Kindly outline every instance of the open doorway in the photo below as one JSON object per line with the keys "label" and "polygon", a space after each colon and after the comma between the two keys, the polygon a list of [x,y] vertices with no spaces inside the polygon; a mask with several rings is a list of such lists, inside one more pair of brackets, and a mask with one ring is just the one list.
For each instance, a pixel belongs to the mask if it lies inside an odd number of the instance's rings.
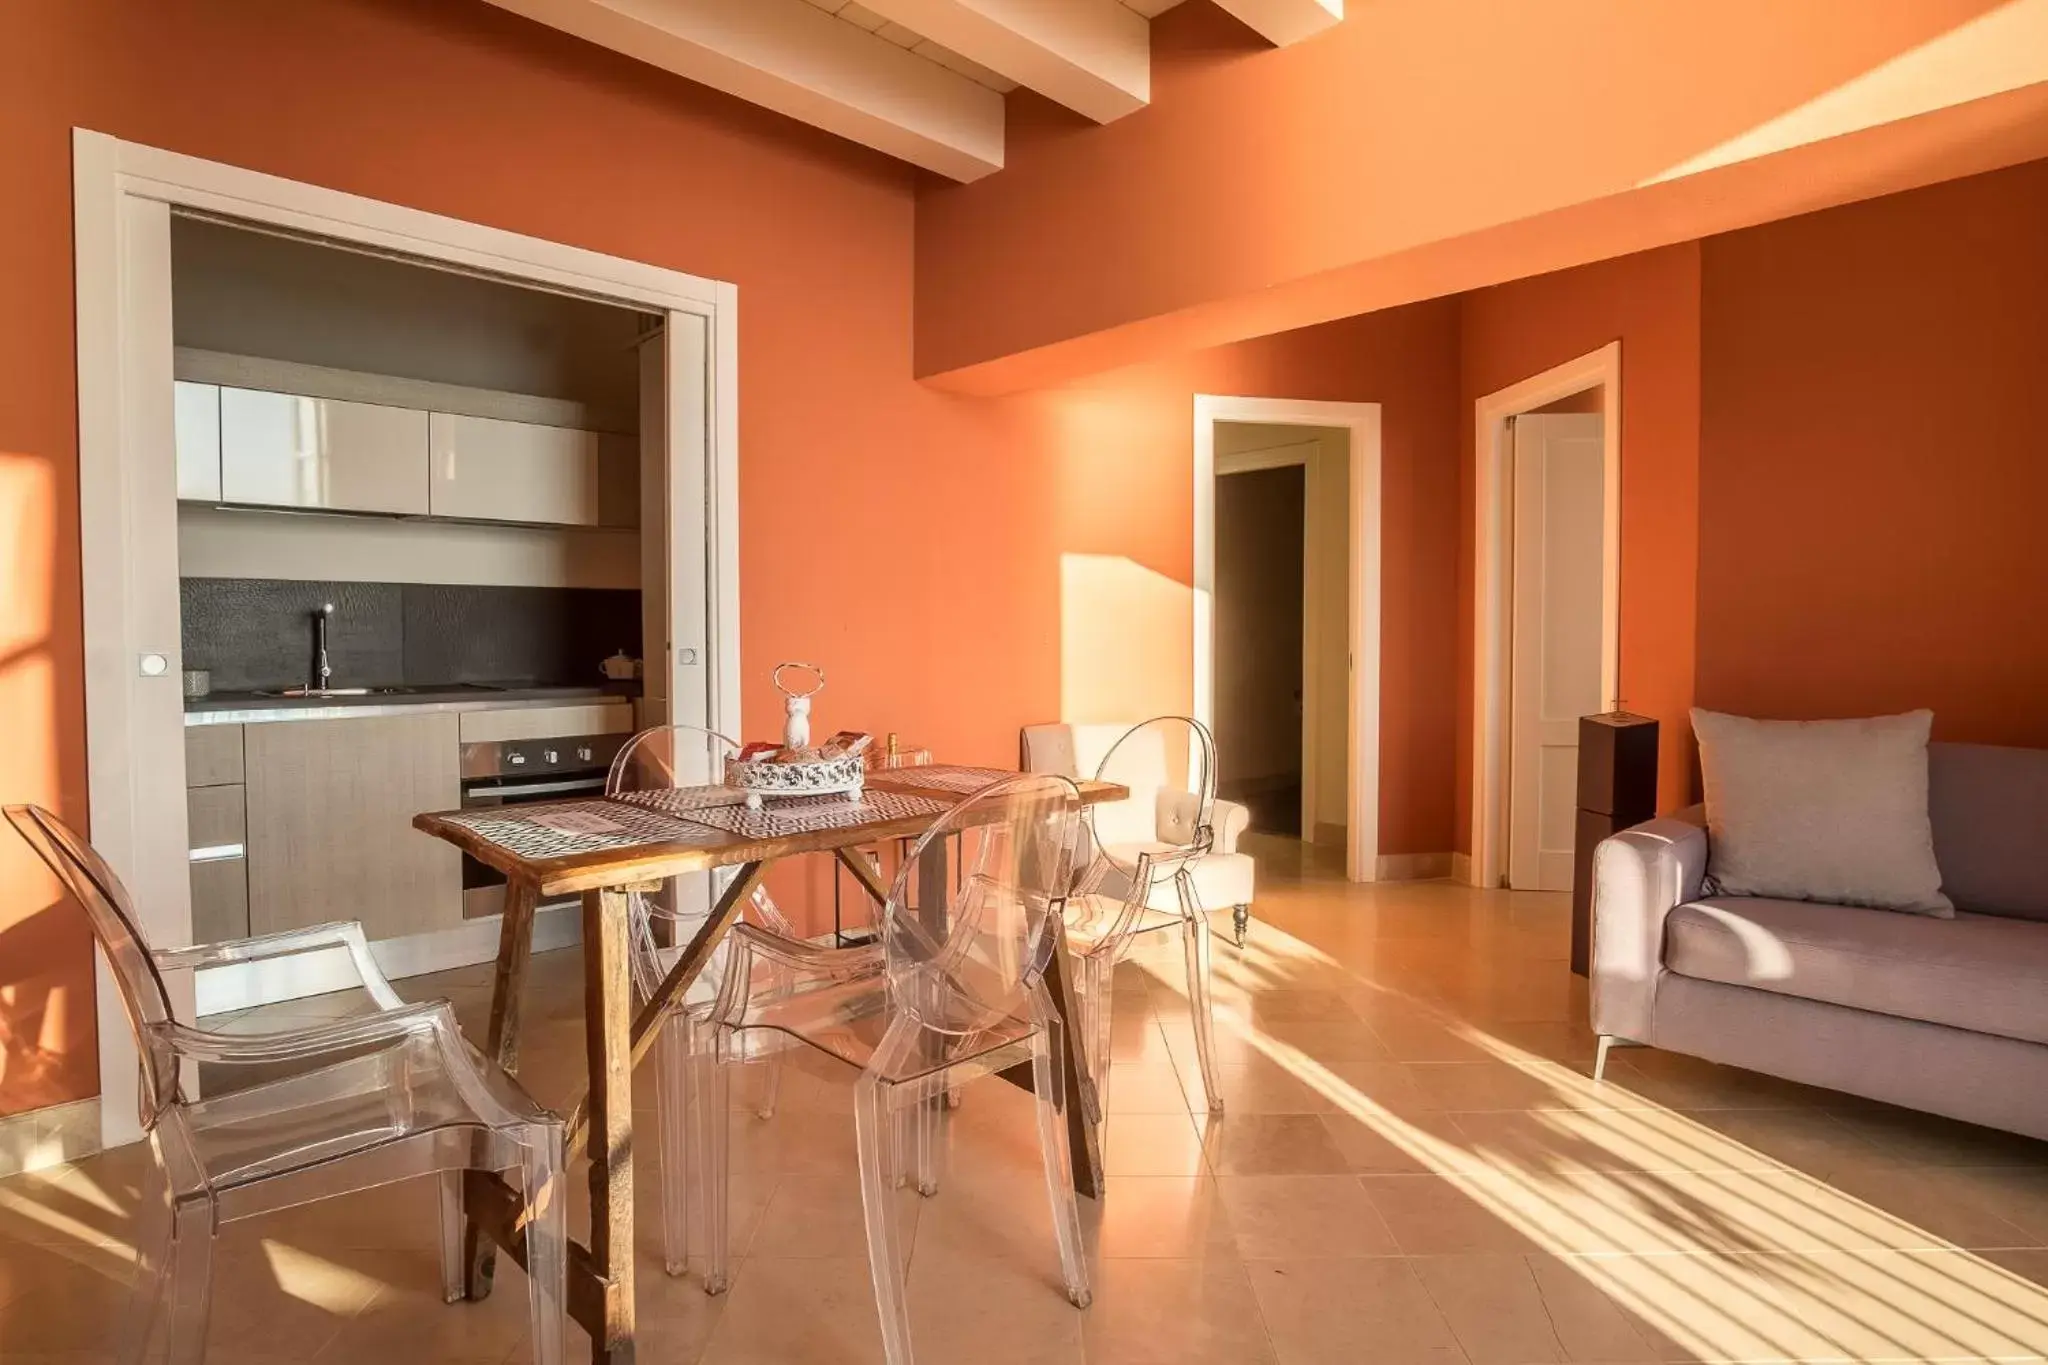
{"label": "open doorway", "polygon": [[1195,714],[1216,733],[1218,794],[1249,807],[1252,830],[1341,851],[1352,880],[1373,880],[1378,874],[1378,405],[1197,396],[1195,441]]}
{"label": "open doorway", "polygon": [[1572,881],[1580,717],[1613,708],[1618,681],[1619,344],[1479,400],[1475,417],[1478,446],[1478,678],[1475,732],[1473,859],[1470,881],[1522,890],[1567,890]]}

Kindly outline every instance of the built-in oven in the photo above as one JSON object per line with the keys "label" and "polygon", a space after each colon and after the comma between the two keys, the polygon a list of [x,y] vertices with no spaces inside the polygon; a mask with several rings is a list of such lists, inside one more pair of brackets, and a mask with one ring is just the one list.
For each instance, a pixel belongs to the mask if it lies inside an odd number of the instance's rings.
{"label": "built-in oven", "polygon": [[[602,795],[611,763],[629,735],[613,734],[534,739],[464,743],[460,756],[461,804],[465,809],[545,803]],[[465,854],[462,859],[463,905],[466,919],[502,913],[505,876]]]}

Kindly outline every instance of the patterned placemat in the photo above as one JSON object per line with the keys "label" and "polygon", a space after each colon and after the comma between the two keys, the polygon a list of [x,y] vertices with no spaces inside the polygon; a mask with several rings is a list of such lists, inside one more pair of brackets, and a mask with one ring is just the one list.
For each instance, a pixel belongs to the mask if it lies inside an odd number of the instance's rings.
{"label": "patterned placemat", "polygon": [[929,818],[944,813],[954,803],[929,797],[869,790],[857,802],[838,795],[792,799],[768,799],[761,810],[749,810],[743,805],[695,810],[689,819],[749,838],[772,838],[907,818]]}
{"label": "patterned placemat", "polygon": [[923,765],[888,770],[875,774],[873,780],[895,785],[950,792],[965,795],[977,792],[995,782],[1020,775],[1015,771],[959,765]]}
{"label": "patterned placemat", "polygon": [[738,789],[717,784],[616,793],[608,799],[630,803],[659,811],[680,815],[713,808],[743,804],[746,794]]}
{"label": "patterned placemat", "polygon": [[[714,844],[723,840],[720,831],[639,806],[614,801],[585,799],[571,802],[522,804],[514,807],[495,807],[453,814],[445,818],[524,859],[539,860],[670,842]],[[560,826],[546,822],[561,820]]]}

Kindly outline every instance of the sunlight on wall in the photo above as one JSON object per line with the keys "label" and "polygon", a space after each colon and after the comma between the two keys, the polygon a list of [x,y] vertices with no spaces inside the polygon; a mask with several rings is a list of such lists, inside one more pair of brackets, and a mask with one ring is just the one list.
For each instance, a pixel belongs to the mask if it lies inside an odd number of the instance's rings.
{"label": "sunlight on wall", "polygon": [[[1661,1350],[1658,1358],[1707,1360],[2036,1358],[2048,1335],[2048,1289],[1682,1114],[1503,1041],[1465,1022],[1443,1020],[1451,1035],[1550,1087],[1551,1107],[1491,1114],[1500,1124],[1459,1141],[1421,1114],[1396,1114],[1335,1071],[1219,1004],[1215,1023],[1307,1084],[1336,1108],[1388,1141],[1547,1254],[1543,1264],[1573,1273],[1680,1351]],[[1331,958],[1274,928],[1262,926],[1261,954],[1323,969],[1337,967]],[[1165,954],[1153,976],[1162,986],[1182,992],[1182,968]],[[1218,968],[1233,975],[1257,967]]]}
{"label": "sunlight on wall", "polygon": [[2013,90],[2048,80],[2048,0],[2010,0],[2005,4],[1888,61],[1774,119],[1638,183],[1639,187],[1676,179]]}
{"label": "sunlight on wall", "polygon": [[[43,459],[0,453],[0,724],[6,727],[0,745],[0,800],[59,805],[55,670],[48,649],[54,575],[56,495],[49,465]],[[76,1037],[63,986],[43,979],[49,963],[16,961],[0,967],[0,1113],[46,1101],[47,1072]],[[56,884],[26,846],[9,833],[0,833],[0,934],[57,900]]]}
{"label": "sunlight on wall", "polygon": [[1186,712],[1191,704],[1194,593],[1190,587],[1123,557],[1064,553],[1061,558],[1061,720],[1071,723],[1112,723]]}

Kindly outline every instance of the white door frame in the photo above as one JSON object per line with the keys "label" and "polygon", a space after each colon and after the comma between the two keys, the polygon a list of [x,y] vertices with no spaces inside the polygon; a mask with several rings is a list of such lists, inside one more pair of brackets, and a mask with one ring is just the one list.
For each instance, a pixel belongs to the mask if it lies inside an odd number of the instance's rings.
{"label": "white door frame", "polygon": [[1616,342],[1478,399],[1475,404],[1475,657],[1470,883],[1486,887],[1501,886],[1506,867],[1507,835],[1508,692],[1511,649],[1511,447],[1508,419],[1596,386],[1600,387],[1603,443],[1603,525],[1601,694],[1606,705],[1615,705],[1619,683],[1620,498],[1621,457],[1621,342]]}
{"label": "white door frame", "polygon": [[1381,410],[1378,403],[1327,402],[1198,394],[1194,398],[1193,670],[1194,718],[1213,727],[1214,688],[1215,478],[1214,428],[1217,421],[1341,428],[1349,432],[1349,644],[1351,678],[1346,867],[1349,880],[1377,881],[1380,782]]}
{"label": "white door frame", "polygon": [[[689,313],[708,319],[706,395],[710,410],[704,448],[708,616],[700,639],[672,638],[671,647],[694,650],[704,672],[708,722],[730,734],[739,729],[737,429],[737,291],[734,285],[75,129],[73,142],[81,551],[90,831],[94,846],[140,895],[144,932],[160,944],[190,942],[171,399],[172,363],[168,221],[172,208],[211,213],[662,314]],[[96,981],[103,1146],[137,1139],[136,1062],[130,1031],[103,960]],[[677,424],[670,424],[670,468],[684,445]],[[189,1009],[192,986],[187,979],[176,985]]]}

